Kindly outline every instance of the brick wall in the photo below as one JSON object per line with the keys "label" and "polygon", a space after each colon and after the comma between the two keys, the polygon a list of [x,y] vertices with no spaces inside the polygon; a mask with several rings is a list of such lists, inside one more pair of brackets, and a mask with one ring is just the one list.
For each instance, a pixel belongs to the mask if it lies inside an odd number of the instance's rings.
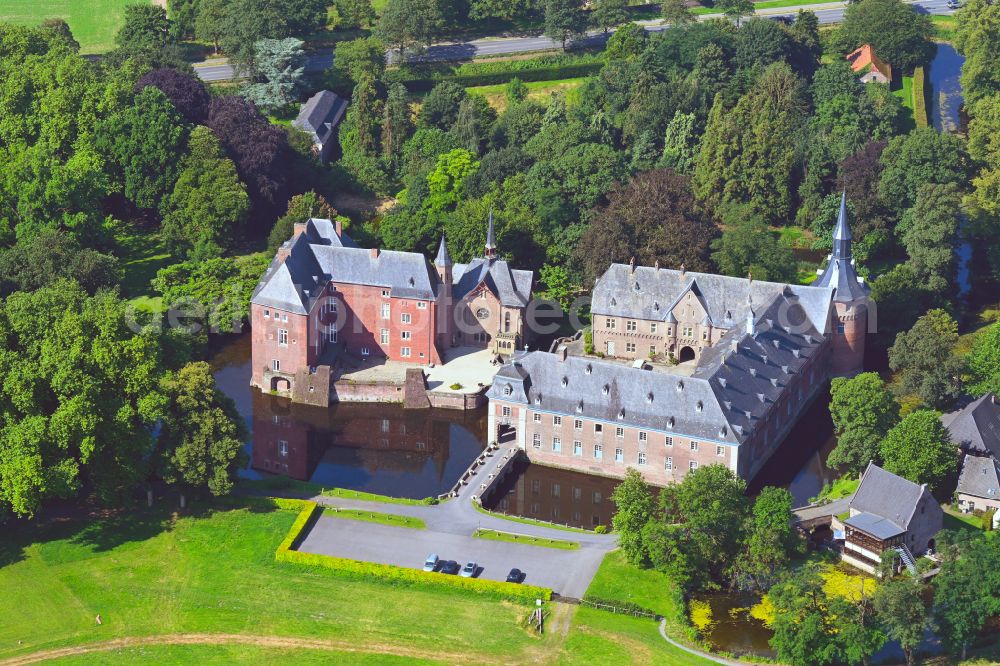
{"label": "brick wall", "polygon": [[[265,373],[274,371],[274,361],[277,359],[279,372],[290,377],[300,368],[312,364],[315,358],[315,349],[309,346],[310,315],[295,314],[269,307],[253,304],[251,308],[252,370],[252,384],[267,392],[275,388],[265,377]],[[287,335],[283,335],[280,331],[285,331]]]}

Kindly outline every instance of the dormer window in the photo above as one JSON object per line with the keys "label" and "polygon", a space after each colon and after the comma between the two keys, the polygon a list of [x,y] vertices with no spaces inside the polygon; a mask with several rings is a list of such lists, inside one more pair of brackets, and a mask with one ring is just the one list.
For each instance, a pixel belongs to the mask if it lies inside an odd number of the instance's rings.
{"label": "dormer window", "polygon": [[617,302],[615,298],[612,298],[610,302],[611,307],[612,306],[616,306],[617,304]]}
{"label": "dormer window", "polygon": [[576,412],[578,413],[582,413],[583,409],[583,400],[579,401],[576,407]]}
{"label": "dormer window", "polygon": [[653,305],[653,310],[657,312],[659,311],[660,307],[658,302],[654,302]]}
{"label": "dormer window", "polygon": [[503,387],[503,395],[506,396],[511,396],[513,391],[511,386],[512,385],[508,384]]}
{"label": "dormer window", "polygon": [[625,415],[625,411],[623,407],[619,412],[618,415],[618,419],[624,419]]}
{"label": "dormer window", "polygon": [[534,404],[536,405],[540,405],[541,403],[541,395],[539,394],[535,396],[534,400]]}
{"label": "dormer window", "polygon": [[588,363],[585,368],[585,374],[589,376],[592,372],[592,365]]}
{"label": "dormer window", "polygon": [[726,320],[730,320],[732,319],[732,315],[731,311],[727,310],[725,314],[725,318]]}
{"label": "dormer window", "polygon": [[700,413],[701,412],[703,411],[703,403],[702,401],[698,401],[696,405],[696,411]]}
{"label": "dormer window", "polygon": [[640,286],[638,282],[637,281],[634,285],[634,291],[639,292],[640,290]]}
{"label": "dormer window", "polygon": [[675,418],[671,416],[667,418],[667,426],[671,428],[673,428],[675,423]]}
{"label": "dormer window", "polygon": [[676,390],[679,392],[683,391],[684,387],[684,385],[683,381],[678,381],[676,386]]}
{"label": "dormer window", "polygon": [[609,386],[610,385],[606,384],[602,387],[602,394],[606,396],[609,394]]}
{"label": "dormer window", "polygon": [[568,378],[564,375],[561,380],[561,386],[564,387],[568,386]]}
{"label": "dormer window", "polygon": [[724,437],[727,436],[728,431],[726,427],[722,426],[720,429],[719,434],[720,437]]}
{"label": "dormer window", "polygon": [[648,392],[646,396],[646,402],[650,405],[653,401],[654,396],[652,392]]}

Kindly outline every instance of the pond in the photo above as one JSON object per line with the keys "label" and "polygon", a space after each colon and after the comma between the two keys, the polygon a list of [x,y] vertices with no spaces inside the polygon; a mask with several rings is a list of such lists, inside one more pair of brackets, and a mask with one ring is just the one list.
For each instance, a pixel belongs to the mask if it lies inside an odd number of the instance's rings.
{"label": "pond", "polygon": [[928,81],[930,89],[931,124],[940,132],[961,132],[962,120],[961,113],[963,98],[960,82],[961,68],[965,58],[959,54],[950,43],[937,43],[936,53],[927,71]]}
{"label": "pond", "polygon": [[373,404],[336,404],[327,409],[297,404],[250,388],[250,337],[242,336],[221,348],[211,357],[218,388],[234,400],[251,433],[245,449],[251,463],[239,473],[241,477],[255,479],[279,475],[323,485],[416,499],[447,493],[485,446],[485,410],[466,412],[450,410],[405,410],[399,405]]}

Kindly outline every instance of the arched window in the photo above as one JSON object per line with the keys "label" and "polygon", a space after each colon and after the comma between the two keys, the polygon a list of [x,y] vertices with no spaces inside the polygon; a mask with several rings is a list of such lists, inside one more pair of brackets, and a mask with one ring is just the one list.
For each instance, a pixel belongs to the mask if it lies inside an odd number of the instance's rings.
{"label": "arched window", "polygon": [[508,313],[505,313],[504,324],[504,332],[509,334],[510,330],[510,312],[506,312]]}

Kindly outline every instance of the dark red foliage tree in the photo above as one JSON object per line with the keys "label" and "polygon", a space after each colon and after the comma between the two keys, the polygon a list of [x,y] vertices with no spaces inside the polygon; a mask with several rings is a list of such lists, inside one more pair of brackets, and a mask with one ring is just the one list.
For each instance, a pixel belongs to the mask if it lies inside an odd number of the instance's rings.
{"label": "dark red foliage tree", "polygon": [[203,84],[198,80],[175,69],[167,68],[161,68],[149,72],[140,78],[135,85],[135,91],[138,92],[148,86],[154,86],[160,89],[173,104],[179,113],[189,122],[193,124],[204,124],[208,111],[210,96]]}
{"label": "dark red foliage tree", "polygon": [[895,222],[892,211],[885,206],[879,195],[879,184],[883,168],[880,159],[883,151],[887,145],[887,141],[870,141],[860,151],[842,160],[838,167],[837,190],[845,190],[848,199],[854,207],[856,219],[851,221],[855,236],[862,237],[871,232],[886,231],[892,227]]}
{"label": "dark red foliage tree", "polygon": [[615,186],[608,195],[609,204],[593,213],[590,224],[577,245],[576,256],[588,280],[593,280],[605,271],[609,262],[627,262],[634,256],[638,265],[652,265],[657,261],[665,268],[676,268],[683,264],[690,271],[708,271],[713,268],[710,258],[710,243],[718,234],[718,229],[710,217],[698,207],[690,187],[690,178],[667,169],[658,169],[637,174],[628,184]]}
{"label": "dark red foliage tree", "polygon": [[256,218],[264,224],[283,212],[289,198],[287,178],[291,153],[285,132],[280,128],[269,123],[252,102],[237,96],[214,97],[210,103],[206,125],[215,133],[227,154],[233,161],[241,178],[247,187]]}

